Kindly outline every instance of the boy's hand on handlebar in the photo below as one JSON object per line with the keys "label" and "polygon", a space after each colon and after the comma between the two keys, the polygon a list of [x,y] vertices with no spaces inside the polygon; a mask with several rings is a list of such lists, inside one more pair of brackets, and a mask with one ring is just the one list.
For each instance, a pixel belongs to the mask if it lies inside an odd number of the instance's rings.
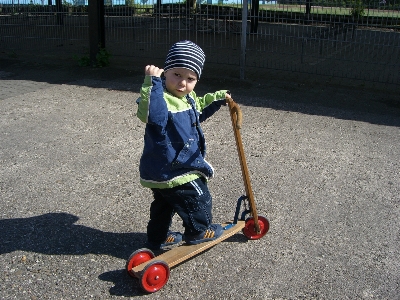
{"label": "boy's hand on handlebar", "polygon": [[156,77],[160,77],[164,70],[153,65],[147,65],[145,68],[145,75],[154,76]]}
{"label": "boy's hand on handlebar", "polygon": [[226,101],[227,104],[228,102],[233,100],[231,96],[231,92],[229,91],[227,91],[225,95]]}

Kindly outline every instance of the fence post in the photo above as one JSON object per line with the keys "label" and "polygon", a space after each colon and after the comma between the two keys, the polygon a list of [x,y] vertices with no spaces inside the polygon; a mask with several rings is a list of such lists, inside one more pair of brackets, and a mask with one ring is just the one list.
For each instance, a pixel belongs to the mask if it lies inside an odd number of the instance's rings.
{"label": "fence post", "polygon": [[248,6],[248,0],[243,0],[242,7],[242,19],[241,40],[241,44],[240,65],[240,79],[243,80],[244,78],[245,67],[246,57],[246,50],[247,26]]}
{"label": "fence post", "polygon": [[89,0],[88,7],[89,28],[90,58],[91,62],[96,62],[96,57],[98,53],[100,48],[105,48],[105,33],[104,10],[104,0]]}
{"label": "fence post", "polygon": [[63,25],[63,20],[64,16],[63,9],[62,1],[60,0],[56,0],[56,4],[57,18],[57,25]]}

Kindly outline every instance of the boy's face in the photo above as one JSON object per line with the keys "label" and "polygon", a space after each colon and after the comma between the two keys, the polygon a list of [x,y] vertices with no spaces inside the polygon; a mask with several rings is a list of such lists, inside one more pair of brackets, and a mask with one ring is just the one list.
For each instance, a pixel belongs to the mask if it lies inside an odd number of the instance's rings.
{"label": "boy's face", "polygon": [[164,73],[166,87],[168,91],[175,96],[180,98],[190,93],[194,88],[197,82],[197,77],[196,73],[190,70],[183,68],[174,68],[169,70]]}

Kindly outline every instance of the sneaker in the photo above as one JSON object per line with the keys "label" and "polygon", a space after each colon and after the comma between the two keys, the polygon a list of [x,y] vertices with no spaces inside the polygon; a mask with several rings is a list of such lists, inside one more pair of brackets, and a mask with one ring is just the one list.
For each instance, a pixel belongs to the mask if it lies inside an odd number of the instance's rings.
{"label": "sneaker", "polygon": [[149,241],[146,242],[146,248],[148,248],[151,250],[159,250],[163,248],[164,247],[176,244],[181,242],[183,238],[183,235],[179,232],[175,232],[169,231],[167,235],[167,237],[164,243],[159,244],[153,243]]}
{"label": "sneaker", "polygon": [[223,229],[221,225],[217,224],[211,224],[208,229],[201,233],[197,235],[189,236],[185,236],[185,242],[188,244],[192,245],[214,240],[221,236],[223,232]]}
{"label": "sneaker", "polygon": [[173,245],[178,243],[182,241],[183,237],[183,235],[179,232],[175,232],[169,231],[166,239],[162,245],[161,243],[161,247],[163,247]]}

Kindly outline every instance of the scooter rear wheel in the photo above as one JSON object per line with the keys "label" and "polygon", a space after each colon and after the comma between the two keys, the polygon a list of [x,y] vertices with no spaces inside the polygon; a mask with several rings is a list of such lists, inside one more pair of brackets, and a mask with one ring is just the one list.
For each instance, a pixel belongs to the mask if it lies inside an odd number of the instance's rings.
{"label": "scooter rear wheel", "polygon": [[253,240],[259,239],[261,238],[268,232],[269,228],[269,222],[267,218],[263,216],[258,216],[258,224],[260,228],[260,233],[257,233],[256,231],[254,219],[253,217],[249,217],[245,222],[245,226],[242,230],[243,233],[248,239]]}
{"label": "scooter rear wheel", "polygon": [[137,250],[131,254],[128,260],[127,259],[126,269],[128,273],[131,277],[136,277],[132,270],[135,267],[141,264],[150,260],[155,257],[154,253],[151,250],[144,248]]}
{"label": "scooter rear wheel", "polygon": [[142,288],[145,292],[153,293],[161,289],[167,282],[170,274],[170,270],[168,264],[163,261],[154,261],[147,265],[144,269],[139,280]]}

